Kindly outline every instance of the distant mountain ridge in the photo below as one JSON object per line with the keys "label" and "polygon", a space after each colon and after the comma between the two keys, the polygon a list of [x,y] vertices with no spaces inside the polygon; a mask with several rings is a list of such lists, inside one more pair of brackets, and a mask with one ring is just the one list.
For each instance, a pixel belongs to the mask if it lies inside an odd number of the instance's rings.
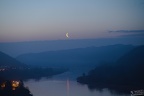
{"label": "distant mountain ridge", "polygon": [[18,60],[26,64],[35,65],[41,65],[53,67],[71,67],[78,66],[76,67],[86,66],[84,65],[88,66],[95,65],[96,63],[105,61],[106,62],[113,62],[115,61],[121,56],[130,50],[132,50],[135,46],[130,45],[126,45],[116,44],[118,45],[113,45],[98,47],[92,47],[82,48],[72,49],[56,51],[52,51],[37,53],[30,53],[21,55],[16,58]]}
{"label": "distant mountain ridge", "polygon": [[144,44],[143,40],[141,39],[143,38],[138,38],[134,40],[131,38],[132,39],[126,38],[105,38],[89,39],[72,39],[68,38],[70,39],[60,40],[53,40],[37,41],[32,41],[16,42],[0,42],[0,50],[5,53],[8,54],[13,57],[16,57],[22,54],[29,53],[43,52],[50,51],[66,50],[68,49],[85,48],[91,46],[96,46],[96,47],[112,45],[118,44],[122,44],[129,45],[127,44],[137,45]]}

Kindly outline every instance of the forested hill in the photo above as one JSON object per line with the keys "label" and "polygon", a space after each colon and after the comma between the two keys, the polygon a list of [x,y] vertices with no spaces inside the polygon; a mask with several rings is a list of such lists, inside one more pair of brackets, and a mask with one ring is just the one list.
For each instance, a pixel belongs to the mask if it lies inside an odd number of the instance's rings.
{"label": "forested hill", "polygon": [[77,81],[81,83],[86,83],[84,84],[92,85],[94,86],[98,84],[111,85],[129,86],[137,86],[139,87],[144,85],[144,46],[140,46],[138,47],[137,47],[132,50],[124,55],[119,59],[117,61],[115,64],[109,64],[111,65],[105,64],[106,65],[101,65],[98,67],[97,67],[89,72],[88,75],[84,75],[77,78]]}

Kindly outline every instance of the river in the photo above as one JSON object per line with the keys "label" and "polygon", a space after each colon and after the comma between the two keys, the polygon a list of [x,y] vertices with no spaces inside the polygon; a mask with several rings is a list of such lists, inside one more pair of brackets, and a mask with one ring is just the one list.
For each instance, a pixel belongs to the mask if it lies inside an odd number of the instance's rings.
{"label": "river", "polygon": [[[130,94],[126,95],[127,94],[120,94],[113,92],[110,90],[106,88],[105,88],[101,90],[97,89],[91,90],[86,86],[88,85],[83,85],[76,82],[77,81],[73,79],[68,77],[68,74],[70,74],[70,73],[66,73],[61,75],[55,76],[54,77],[47,79],[49,78],[43,78],[39,80],[30,79],[30,80],[24,82],[25,86],[27,86],[33,95],[34,96],[130,96]],[[61,77],[63,78],[58,78]]]}

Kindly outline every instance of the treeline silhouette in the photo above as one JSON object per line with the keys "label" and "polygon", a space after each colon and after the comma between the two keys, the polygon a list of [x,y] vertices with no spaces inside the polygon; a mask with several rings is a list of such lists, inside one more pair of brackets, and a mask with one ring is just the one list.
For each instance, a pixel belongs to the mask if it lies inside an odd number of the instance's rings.
{"label": "treeline silhouette", "polygon": [[77,82],[79,82],[83,84],[88,84],[89,88],[93,89],[94,88],[98,88],[96,87],[100,86],[104,88],[109,88],[116,89],[116,85],[117,86],[123,90],[125,89],[129,89],[129,91],[126,92],[129,92],[133,89],[138,89],[143,88],[144,84],[144,46],[140,46],[135,48],[134,49],[126,54],[116,61],[116,63],[107,63],[100,65],[94,69],[90,71],[89,72],[86,76],[86,74],[82,74],[84,75],[77,78]]}

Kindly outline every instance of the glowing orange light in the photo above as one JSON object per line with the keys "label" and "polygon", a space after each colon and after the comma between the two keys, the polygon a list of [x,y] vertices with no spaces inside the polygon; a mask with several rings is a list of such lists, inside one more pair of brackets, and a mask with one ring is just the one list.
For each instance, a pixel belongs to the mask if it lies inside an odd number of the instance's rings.
{"label": "glowing orange light", "polygon": [[17,81],[12,81],[12,87],[19,87],[19,83],[21,82]]}
{"label": "glowing orange light", "polygon": [[2,83],[1,86],[1,88],[4,88],[5,87],[5,83]]}

